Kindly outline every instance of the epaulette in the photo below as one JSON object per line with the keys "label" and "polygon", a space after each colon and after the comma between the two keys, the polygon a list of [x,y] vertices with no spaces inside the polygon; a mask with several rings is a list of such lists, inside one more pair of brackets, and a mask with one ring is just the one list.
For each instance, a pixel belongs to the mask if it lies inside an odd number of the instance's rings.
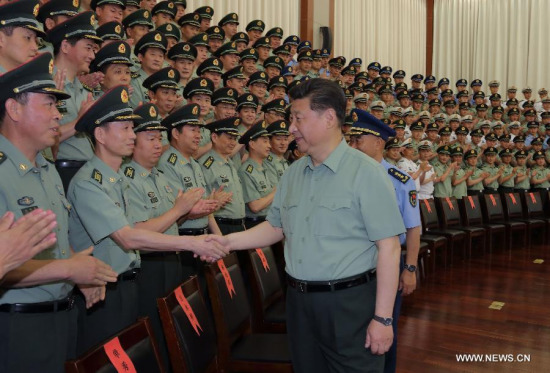
{"label": "epaulette", "polygon": [[175,165],[177,161],[177,157],[178,158],[176,154],[175,153],[171,153],[170,157],[168,159],[168,163],[173,164],[171,165]]}
{"label": "epaulette", "polygon": [[102,174],[96,169],[94,169],[92,174],[92,178],[101,184],[102,184]]}
{"label": "epaulette", "polygon": [[270,163],[271,162],[273,161],[273,157],[270,155],[268,155],[267,159]]}
{"label": "epaulette", "polygon": [[7,159],[7,155],[5,155],[5,153],[0,151],[0,164],[1,164]]}
{"label": "epaulette", "polygon": [[91,87],[81,82],[82,85],[84,89],[88,91],[93,93],[95,89],[94,87]]}
{"label": "epaulette", "polygon": [[207,169],[209,169],[213,163],[214,159],[212,156],[209,156],[205,161],[203,164],[203,166]]}
{"label": "epaulette", "polygon": [[248,165],[246,169],[246,173],[247,172],[251,174],[254,168],[252,165]]}
{"label": "epaulette", "polygon": [[133,72],[135,73],[131,73],[131,79],[135,79],[139,77],[141,75],[137,72]]}
{"label": "epaulette", "polygon": [[125,172],[124,170],[124,175],[129,178],[134,179],[135,171],[135,169],[131,167],[126,167]]}
{"label": "epaulette", "polygon": [[410,176],[409,176],[398,170],[394,168],[390,168],[389,170],[388,168],[388,174],[390,175],[404,184],[410,179]]}

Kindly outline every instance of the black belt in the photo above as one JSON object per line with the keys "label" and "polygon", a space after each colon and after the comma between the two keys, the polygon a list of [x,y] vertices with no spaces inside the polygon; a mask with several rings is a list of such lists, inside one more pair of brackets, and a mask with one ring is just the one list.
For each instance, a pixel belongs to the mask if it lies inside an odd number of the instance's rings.
{"label": "black belt", "polygon": [[288,285],[296,289],[299,293],[316,292],[328,292],[351,288],[374,280],[376,277],[376,271],[370,271],[365,273],[358,275],[338,280],[328,281],[304,281],[296,279],[287,274],[287,281]]}
{"label": "black belt", "polygon": [[243,219],[235,219],[220,217],[215,217],[215,220],[220,223],[228,225],[242,225],[243,223]]}
{"label": "black belt", "polygon": [[74,299],[72,295],[66,298],[61,300],[48,302],[38,303],[27,303],[6,304],[0,305],[0,312],[21,313],[45,313],[70,310],[74,307]]}
{"label": "black belt", "polygon": [[266,216],[261,216],[257,217],[245,217],[245,222],[255,223],[256,222],[264,222],[266,220]]}
{"label": "black belt", "polygon": [[133,268],[135,269],[131,269],[119,275],[118,274],[117,281],[134,281],[139,275],[141,271],[141,269],[139,268]]}
{"label": "black belt", "polygon": [[527,193],[530,191],[527,189],[522,189],[514,188],[514,191],[517,192]]}
{"label": "black belt", "polygon": [[150,252],[141,252],[141,260],[147,260],[147,258],[161,258],[173,256],[177,256],[180,252],[166,251],[154,251]]}
{"label": "black belt", "polygon": [[541,187],[534,187],[531,189],[538,191],[542,190],[547,191],[549,191],[550,189],[550,188],[546,187],[547,188]]}
{"label": "black belt", "polygon": [[83,166],[86,162],[86,161],[63,160],[58,160],[56,161],[55,162],[55,166],[58,168],[79,168]]}
{"label": "black belt", "polygon": [[178,230],[180,236],[197,236],[201,235],[208,234],[208,229],[209,228],[206,227],[202,228],[189,228],[187,229],[181,228]]}

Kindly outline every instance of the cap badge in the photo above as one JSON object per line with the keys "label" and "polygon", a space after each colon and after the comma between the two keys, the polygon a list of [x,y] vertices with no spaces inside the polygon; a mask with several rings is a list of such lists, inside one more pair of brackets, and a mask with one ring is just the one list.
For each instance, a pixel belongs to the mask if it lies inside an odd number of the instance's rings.
{"label": "cap badge", "polygon": [[175,5],[171,2],[168,3],[168,8],[172,9],[174,6]]}
{"label": "cap badge", "polygon": [[79,6],[79,0],[73,0],[72,5],[74,6],[72,7],[78,8]]}
{"label": "cap badge", "polygon": [[352,118],[353,122],[357,122],[358,121],[358,117],[356,113],[355,112],[352,114]]}
{"label": "cap badge", "polygon": [[167,32],[168,31],[172,31],[172,27],[169,23],[166,27]]}
{"label": "cap badge", "polygon": [[205,11],[207,12],[205,13],[211,13],[211,8],[207,7]]}
{"label": "cap badge", "polygon": [[149,113],[152,118],[156,118],[157,117],[157,113],[154,106],[151,106],[149,110]]}
{"label": "cap badge", "polygon": [[198,20],[199,19],[199,15],[196,14],[194,17],[194,20]]}
{"label": "cap badge", "polygon": [[93,25],[95,24],[95,15],[92,14],[90,17],[90,24]]}
{"label": "cap badge", "polygon": [[38,14],[39,8],[39,4],[36,4],[33,9],[33,14],[35,18]]}
{"label": "cap badge", "polygon": [[207,87],[208,84],[206,79],[202,79],[200,82],[200,86],[203,87]]}
{"label": "cap badge", "polygon": [[234,19],[238,18],[237,17],[237,16],[234,12],[232,15],[233,20]]}
{"label": "cap badge", "polygon": [[145,18],[149,18],[149,13],[147,10],[143,12],[143,17]]}
{"label": "cap badge", "polygon": [[175,75],[174,70],[169,70],[168,73],[168,77],[172,79],[176,76]]}
{"label": "cap badge", "polygon": [[121,43],[118,48],[118,52],[122,54],[126,53],[126,49],[124,43]]}
{"label": "cap badge", "polygon": [[193,107],[192,112],[193,115],[198,115],[199,113],[199,106],[197,105]]}
{"label": "cap badge", "polygon": [[251,102],[252,100],[253,102],[253,96],[252,95],[248,95],[247,97],[247,101]]}
{"label": "cap badge", "polygon": [[54,67],[53,59],[51,59],[49,63],[49,68],[48,66],[49,72],[50,76],[53,72],[53,65]]}
{"label": "cap badge", "polygon": [[121,101],[124,103],[128,103],[129,100],[128,93],[124,88],[121,92]]}
{"label": "cap badge", "polygon": [[114,31],[118,34],[120,34],[122,30],[120,25],[116,25]]}
{"label": "cap badge", "polygon": [[214,59],[212,62],[213,65],[215,66],[219,66],[219,63],[217,59]]}
{"label": "cap badge", "polygon": [[207,34],[204,34],[202,38],[204,40],[202,41],[207,41],[208,37]]}
{"label": "cap badge", "polygon": [[255,49],[253,48],[250,49],[250,54],[254,54],[255,53]]}
{"label": "cap badge", "polygon": [[232,97],[234,95],[233,91],[234,92],[232,89],[227,91],[228,96]]}
{"label": "cap badge", "polygon": [[156,33],[158,34],[155,34],[154,39],[156,41],[160,41],[158,42],[162,41],[162,37],[160,33]]}
{"label": "cap badge", "polygon": [[280,123],[280,128],[285,129],[286,129],[286,124],[283,122]]}
{"label": "cap badge", "polygon": [[264,121],[262,121],[261,126],[262,128],[266,128],[267,127],[267,123]]}

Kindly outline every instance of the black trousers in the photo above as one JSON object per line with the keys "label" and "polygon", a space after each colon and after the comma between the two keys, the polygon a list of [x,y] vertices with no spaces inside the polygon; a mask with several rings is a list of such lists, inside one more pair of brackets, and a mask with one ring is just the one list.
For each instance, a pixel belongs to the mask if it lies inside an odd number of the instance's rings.
{"label": "black trousers", "polygon": [[376,296],[376,281],[372,281],[349,289],[330,292],[300,293],[293,287],[287,287],[287,324],[293,368],[296,373],[360,373],[383,372],[384,366],[384,355],[375,355],[365,348],[367,326],[374,315]]}
{"label": "black trousers", "polygon": [[76,358],[77,332],[77,308],[73,306],[71,310],[43,313],[0,313],[0,372],[19,373],[35,372],[46,373],[63,373],[65,360]]}
{"label": "black trousers", "polygon": [[89,349],[113,336],[132,324],[135,323],[138,317],[138,287],[136,281],[126,281],[120,280],[113,284],[108,284],[104,301],[97,303],[89,309],[86,309],[85,301],[83,295],[78,295],[76,303],[79,310],[79,330],[77,352],[80,355]]}
{"label": "black trousers", "polygon": [[220,230],[223,235],[227,235],[233,233],[244,231],[245,229],[244,225],[238,225],[226,224],[221,222],[217,222],[218,226]]}
{"label": "black trousers", "polygon": [[148,316],[151,322],[152,328],[159,346],[161,357],[165,367],[170,367],[170,362],[169,355],[157,306],[156,299],[166,296],[178,286],[182,283],[182,268],[178,253],[142,253],[141,258],[141,272],[137,282],[139,294],[138,302],[139,310],[139,316]]}

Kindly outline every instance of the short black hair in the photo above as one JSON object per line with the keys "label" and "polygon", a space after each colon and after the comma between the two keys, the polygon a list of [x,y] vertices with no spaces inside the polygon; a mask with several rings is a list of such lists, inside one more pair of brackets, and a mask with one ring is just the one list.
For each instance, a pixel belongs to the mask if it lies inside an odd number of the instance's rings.
{"label": "short black hair", "polygon": [[53,50],[54,56],[57,56],[60,50],[63,40],[67,40],[67,41],[71,46],[75,46],[76,44],[81,38],[77,37],[71,37],[73,38],[64,39],[60,42],[58,44],[54,44],[53,46]]}
{"label": "short black hair", "polygon": [[291,100],[310,98],[310,109],[314,111],[319,112],[329,109],[335,110],[340,128],[343,124],[345,119],[346,99],[342,88],[335,82],[319,78],[315,78],[300,83],[292,88],[288,93]]}
{"label": "short black hair", "polygon": [[[22,93],[19,93],[15,95],[14,99],[19,103],[23,105],[27,104],[29,100],[29,93],[31,92],[26,92]],[[1,127],[4,121],[6,114],[6,101],[1,102],[0,109],[0,127]]]}

